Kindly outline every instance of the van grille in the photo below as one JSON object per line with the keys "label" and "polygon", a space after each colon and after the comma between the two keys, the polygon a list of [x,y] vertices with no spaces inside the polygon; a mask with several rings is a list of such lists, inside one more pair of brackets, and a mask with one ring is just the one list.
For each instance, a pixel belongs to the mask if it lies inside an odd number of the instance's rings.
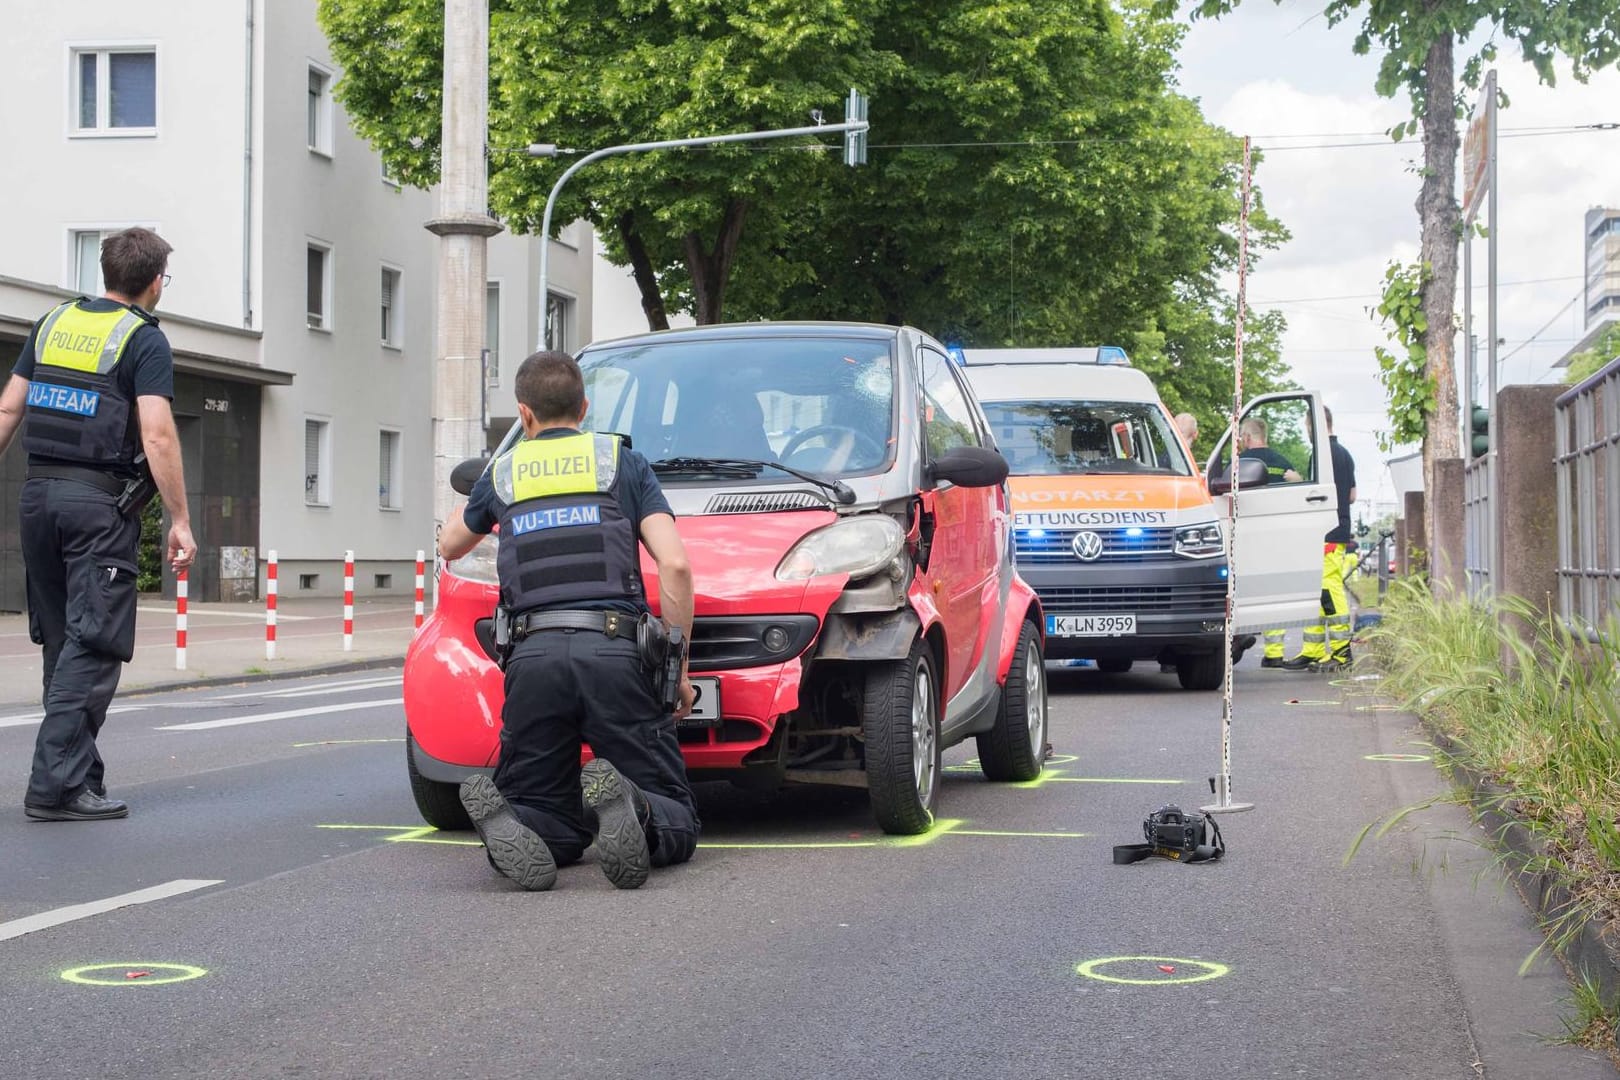
{"label": "van grille", "polygon": [[1095,563],[1132,563],[1160,559],[1174,554],[1175,528],[1139,528],[1134,536],[1127,528],[1109,527],[1071,529],[1022,527],[1015,530],[1016,555],[1019,561],[1031,564],[1073,563],[1079,561],[1072,546],[1074,538],[1079,532],[1096,532],[1103,539],[1103,552]]}
{"label": "van grille", "polygon": [[1166,586],[1042,587],[1035,589],[1047,614],[1071,614],[1116,613],[1198,615],[1221,619],[1225,610],[1227,588],[1224,581]]}
{"label": "van grille", "polygon": [[704,509],[707,514],[764,513],[807,508],[819,508],[827,505],[825,499],[811,493],[800,491],[781,491],[777,492],[720,494],[712,498]]}

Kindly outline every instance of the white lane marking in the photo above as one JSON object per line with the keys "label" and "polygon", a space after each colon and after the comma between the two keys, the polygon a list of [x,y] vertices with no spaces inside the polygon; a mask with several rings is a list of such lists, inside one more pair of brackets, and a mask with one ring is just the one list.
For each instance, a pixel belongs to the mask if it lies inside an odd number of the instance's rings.
{"label": "white lane marking", "polygon": [[210,702],[253,698],[282,697],[296,697],[333,692],[356,692],[360,690],[402,685],[402,676],[383,677],[328,683],[313,687],[303,686],[272,690],[261,690],[213,696],[207,700]]}
{"label": "white lane marking", "polygon": [[[19,726],[25,726],[39,723],[43,718],[43,712],[31,713],[0,717],[0,728]],[[150,707],[146,705],[137,704],[111,707],[107,710],[107,715],[139,711]]]}
{"label": "white lane marking", "polygon": [[268,721],[359,710],[382,706],[402,704],[402,697],[336,704],[255,715],[233,717],[171,725],[159,726],[154,730],[169,731],[196,731],[266,722]]}
{"label": "white lane marking", "polygon": [[223,883],[223,880],[177,879],[164,884],[95,901],[53,909],[29,916],[0,923],[0,940],[14,938],[66,923],[105,913],[123,907],[151,902]]}
{"label": "white lane marking", "polygon": [[[227,618],[250,619],[263,623],[267,616],[263,609],[253,612],[222,611],[207,609],[190,609],[188,613],[195,616],[215,616]],[[137,605],[137,611],[158,614],[173,614],[175,609],[171,606]],[[277,611],[278,621],[294,622],[316,619],[323,616],[304,616],[285,614]],[[332,618],[338,618],[335,614]]]}

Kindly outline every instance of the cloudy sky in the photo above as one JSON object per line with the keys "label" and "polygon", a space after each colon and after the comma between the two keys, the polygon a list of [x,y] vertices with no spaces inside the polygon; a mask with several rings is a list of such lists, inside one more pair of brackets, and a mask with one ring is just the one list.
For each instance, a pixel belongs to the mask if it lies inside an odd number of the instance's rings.
{"label": "cloudy sky", "polygon": [[[1417,191],[1421,141],[1392,145],[1379,134],[1410,113],[1406,98],[1382,99],[1373,91],[1378,58],[1352,54],[1356,23],[1329,28],[1320,15],[1321,0],[1248,0],[1233,16],[1194,24],[1182,53],[1181,89],[1201,101],[1206,116],[1237,134],[1250,134],[1267,153],[1255,176],[1269,210],[1290,228],[1292,241],[1267,255],[1248,281],[1250,305],[1281,309],[1289,319],[1284,354],[1299,382],[1322,393],[1335,412],[1336,430],[1357,461],[1362,513],[1394,496],[1374,434],[1388,425],[1371,349],[1385,340],[1368,314],[1390,260],[1414,261],[1418,252]],[[1501,383],[1557,380],[1550,368],[1584,332],[1581,303],[1568,304],[1582,288],[1582,218],[1589,205],[1620,206],[1620,129],[1545,136],[1529,129],[1620,121],[1620,71],[1605,71],[1582,86],[1562,66],[1557,88],[1539,87],[1534,71],[1506,49],[1497,61],[1498,77],[1512,104],[1500,114],[1498,259]],[[1484,340],[1484,242],[1475,247],[1475,327]]]}

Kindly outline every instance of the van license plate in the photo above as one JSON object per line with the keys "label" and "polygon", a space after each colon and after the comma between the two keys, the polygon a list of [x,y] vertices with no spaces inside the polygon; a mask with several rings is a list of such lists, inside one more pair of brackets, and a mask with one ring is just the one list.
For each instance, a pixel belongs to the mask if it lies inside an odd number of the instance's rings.
{"label": "van license plate", "polygon": [[720,704],[720,684],[717,678],[690,678],[697,697],[692,710],[681,722],[684,726],[718,727],[721,721]]}
{"label": "van license plate", "polygon": [[1063,637],[1108,636],[1130,635],[1136,633],[1136,614],[1106,614],[1102,615],[1047,615],[1047,632],[1050,636]]}

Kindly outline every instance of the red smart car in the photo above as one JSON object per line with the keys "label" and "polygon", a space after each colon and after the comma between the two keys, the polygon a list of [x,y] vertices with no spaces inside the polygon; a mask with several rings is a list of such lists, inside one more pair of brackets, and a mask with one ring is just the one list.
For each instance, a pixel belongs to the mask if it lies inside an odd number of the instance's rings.
{"label": "red smart car", "polygon": [[[994,447],[984,416],[945,348],[915,329],[856,324],[762,323],[662,332],[592,345],[579,356],[590,404],[586,428],[619,433],[650,460],[676,514],[697,584],[689,670],[700,700],[678,732],[692,777],[768,786],[792,782],[865,786],[881,828],[902,835],[926,831],[932,823],[944,748],[973,736],[986,777],[1012,781],[1039,776],[1048,723],[1039,601],[1013,567],[1006,463]],[[492,658],[496,535],[440,573],[438,606],[410,647],[404,670],[408,770],[423,818],[439,828],[467,827],[455,790],[462,779],[496,764],[503,678]],[[659,596],[653,564],[643,559],[648,597]]]}

